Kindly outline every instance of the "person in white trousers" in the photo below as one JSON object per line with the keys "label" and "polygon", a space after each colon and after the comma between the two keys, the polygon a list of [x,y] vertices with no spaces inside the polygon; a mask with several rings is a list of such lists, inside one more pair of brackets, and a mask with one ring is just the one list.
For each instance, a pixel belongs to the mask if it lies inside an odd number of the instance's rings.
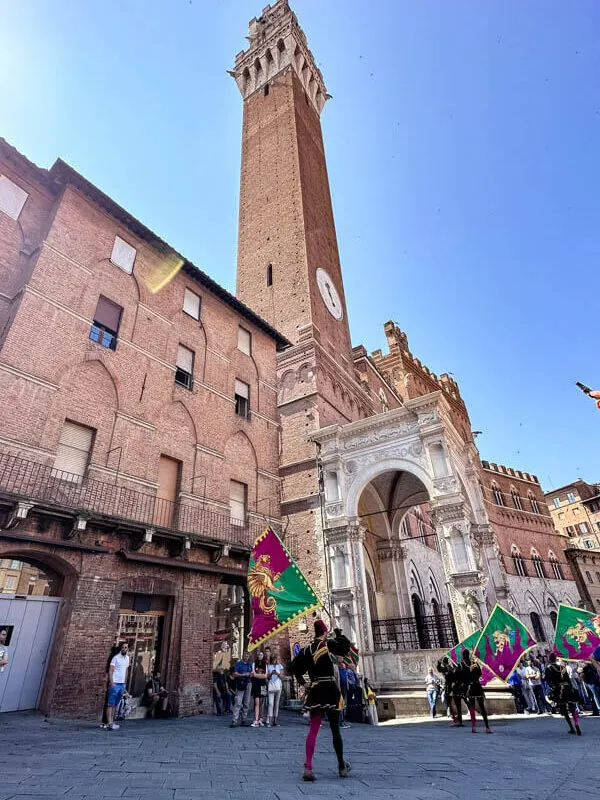
{"label": "person in white trousers", "polygon": [[278,718],[280,701],[282,690],[282,684],[281,675],[283,672],[283,666],[277,663],[277,657],[268,653],[268,659],[267,670],[268,680],[267,684],[268,694],[267,726],[279,726]]}

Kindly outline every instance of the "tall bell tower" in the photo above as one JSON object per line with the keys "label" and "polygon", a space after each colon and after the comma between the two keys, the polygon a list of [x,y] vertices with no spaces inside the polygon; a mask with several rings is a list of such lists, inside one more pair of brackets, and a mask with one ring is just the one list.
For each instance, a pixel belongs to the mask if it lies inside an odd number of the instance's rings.
{"label": "tall bell tower", "polygon": [[342,364],[350,361],[351,347],[344,292],[320,121],[320,114],[328,98],[323,78],[307,45],[306,38],[286,0],[280,0],[249,23],[249,48],[237,54],[232,73],[244,100],[237,278],[237,296],[296,344],[305,335],[309,325],[323,347]]}
{"label": "tall bell tower", "polygon": [[280,476],[283,524],[287,544],[317,590],[325,595],[327,588],[317,445],[310,439],[310,433],[329,424],[343,424],[373,413],[373,403],[355,373],[321,127],[320,115],[328,97],[324,81],[307,44],[306,38],[287,0],[279,0],[249,22],[248,48],[237,54],[232,72],[244,100],[237,278],[237,296],[286,336],[293,346],[278,354],[278,409],[281,426]]}

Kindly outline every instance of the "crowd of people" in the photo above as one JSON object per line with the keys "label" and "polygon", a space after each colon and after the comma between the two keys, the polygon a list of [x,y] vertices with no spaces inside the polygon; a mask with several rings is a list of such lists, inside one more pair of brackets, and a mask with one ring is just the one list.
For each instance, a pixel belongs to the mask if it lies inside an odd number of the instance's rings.
{"label": "crowd of people", "polygon": [[[268,646],[252,655],[245,651],[241,659],[231,662],[229,645],[225,640],[213,657],[213,711],[219,716],[230,714],[232,718],[230,727],[275,727],[279,725],[279,712],[283,689],[284,666],[279,662],[277,654]],[[376,697],[366,678],[362,678],[342,657],[334,657],[334,672],[341,696],[339,715],[340,728],[349,728],[352,722],[369,722],[377,725]]]}
{"label": "crowd of people", "polygon": [[[568,734],[582,736],[579,724],[580,713],[585,710],[596,716],[600,716],[600,647],[588,662],[564,662],[548,651],[527,654],[510,676],[507,682],[513,698],[516,712],[526,714],[561,714],[568,724]],[[446,656],[437,663],[438,676],[430,666],[425,677],[426,694],[432,717],[436,717],[439,698],[452,720],[452,726],[463,727],[462,703],[468,708],[473,733],[477,733],[476,705],[485,724],[486,733],[492,733],[488,720],[484,690],[480,682],[482,671],[476,660],[472,660],[469,650],[464,650],[459,664],[455,664]]]}

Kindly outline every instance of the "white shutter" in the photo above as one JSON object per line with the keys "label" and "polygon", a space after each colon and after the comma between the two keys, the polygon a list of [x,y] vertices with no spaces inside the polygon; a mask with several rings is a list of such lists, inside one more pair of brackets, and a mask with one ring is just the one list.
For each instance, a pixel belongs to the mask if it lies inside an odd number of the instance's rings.
{"label": "white shutter", "polygon": [[184,298],[183,311],[192,317],[197,320],[200,318],[200,297],[190,290],[186,288],[184,294]]}
{"label": "white shutter", "polygon": [[178,350],[176,366],[189,374],[193,374],[193,368],[194,352],[179,344]]}
{"label": "white shutter", "polygon": [[[88,427],[65,421],[61,434],[56,455],[53,474],[66,480],[77,480],[85,475],[92,445],[94,430]],[[72,478],[59,473],[68,473]]]}
{"label": "white shutter", "polygon": [[232,480],[230,482],[230,515],[232,524],[243,526],[245,525],[246,509],[246,484]]}
{"label": "white shutter", "polygon": [[4,175],[0,175],[0,210],[13,219],[18,220],[19,216],[28,197],[28,193]]}
{"label": "white shutter", "polygon": [[136,255],[136,249],[118,236],[116,235],[111,256],[111,262],[128,273],[132,273]]}
{"label": "white shutter", "polygon": [[240,326],[238,328],[238,349],[247,355],[251,355],[251,336],[250,332]]}
{"label": "white shutter", "polygon": [[240,396],[246,399],[249,399],[249,386],[243,382],[236,379],[235,384],[235,394]]}

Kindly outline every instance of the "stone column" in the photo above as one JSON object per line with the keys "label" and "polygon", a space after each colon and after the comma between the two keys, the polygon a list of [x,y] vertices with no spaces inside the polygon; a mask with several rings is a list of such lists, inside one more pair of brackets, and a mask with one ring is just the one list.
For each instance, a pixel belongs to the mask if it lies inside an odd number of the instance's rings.
{"label": "stone column", "polygon": [[326,530],[328,566],[331,579],[331,598],[334,615],[349,637],[353,638],[361,651],[371,651],[373,646],[371,620],[366,581],[363,544],[365,532],[356,519],[345,526]]}
{"label": "stone column", "polygon": [[457,631],[460,639],[464,638],[482,626],[484,620],[487,616],[485,600],[485,576],[479,568],[472,544],[471,525],[465,503],[461,500],[457,502],[434,504],[432,516],[436,525],[442,558]]}
{"label": "stone column", "polygon": [[405,550],[399,540],[378,541],[377,547],[382,583],[386,590],[386,606],[388,602],[387,597],[393,598],[386,610],[386,618],[394,618],[412,616],[406,583],[404,566]]}
{"label": "stone column", "polygon": [[500,550],[492,529],[489,524],[472,524],[471,529],[472,545],[478,570],[483,574],[486,584],[485,595],[489,606],[493,607],[496,602],[505,603],[509,593],[500,559]]}

